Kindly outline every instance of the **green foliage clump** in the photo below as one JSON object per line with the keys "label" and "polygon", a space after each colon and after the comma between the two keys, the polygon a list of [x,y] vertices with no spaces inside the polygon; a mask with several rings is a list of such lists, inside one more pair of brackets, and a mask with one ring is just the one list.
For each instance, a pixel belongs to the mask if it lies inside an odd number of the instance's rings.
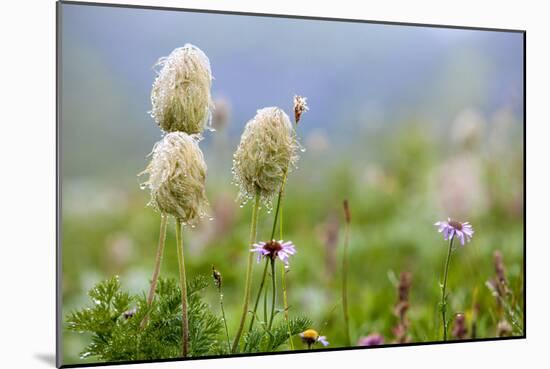
{"label": "green foliage clump", "polygon": [[290,332],[290,336],[294,336],[304,331],[312,326],[312,319],[301,316],[299,317],[289,319],[289,321],[283,320],[273,328],[271,332],[267,331],[265,324],[260,324],[260,327],[252,330],[244,337],[244,352],[252,353],[263,352],[268,352],[275,351],[280,348],[283,344],[289,340],[289,330]]}
{"label": "green foliage clump", "polygon": [[[160,279],[155,294],[155,299],[149,307],[145,295],[132,296],[122,290],[117,276],[96,285],[88,293],[94,305],[71,313],[67,319],[67,329],[80,333],[91,333],[91,341],[80,355],[84,358],[92,356],[105,361],[149,360],[181,357],[182,343],[181,294],[177,281],[170,279]],[[189,336],[190,342],[189,356],[200,356],[223,353],[221,335],[222,321],[210,311],[209,307],[202,299],[200,292],[209,285],[204,277],[198,277],[189,283],[187,291],[188,297]]]}

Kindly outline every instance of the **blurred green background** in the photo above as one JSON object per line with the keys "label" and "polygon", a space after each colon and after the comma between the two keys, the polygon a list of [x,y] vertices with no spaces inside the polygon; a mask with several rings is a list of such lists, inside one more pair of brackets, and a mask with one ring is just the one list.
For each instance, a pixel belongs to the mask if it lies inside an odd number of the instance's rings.
{"label": "blurred green background", "polygon": [[[293,240],[298,251],[287,277],[290,313],[310,315],[317,329],[336,347],[344,345],[341,308],[341,257],[344,224],[342,201],[348,198],[352,212],[349,287],[352,339],[379,331],[391,343],[397,319],[392,312],[397,299],[396,280],[403,271],[412,272],[409,318],[412,342],[439,340],[437,305],[446,244],[432,223],[451,217],[470,222],[476,231],[472,242],[454,252],[449,281],[451,315],[463,311],[470,320],[475,292],[479,306],[478,337],[495,337],[497,320],[496,303],[485,283],[494,276],[493,252],[502,250],[509,284],[518,300],[523,296],[524,183],[523,130],[523,39],[520,33],[464,30],[113,8],[62,4],[61,138],[63,315],[88,303],[86,291],[99,281],[119,274],[124,287],[133,292],[146,291],[152,272],[159,229],[159,215],[146,206],[150,195],[140,189],[137,174],[147,166],[147,154],[162,134],[148,114],[150,89],[154,78],[153,63],[189,41],[202,49],[210,58],[215,79],[212,92],[218,108],[215,116],[216,132],[207,132],[201,144],[209,168],[207,184],[213,219],[183,233],[189,275],[210,274],[213,263],[223,275],[225,303],[230,332],[234,332],[239,318],[247,254],[251,204],[240,207],[231,175],[232,155],[247,120],[261,107],[279,105],[291,116],[293,94],[307,95],[311,111],[304,114],[297,130],[305,150],[289,179],[284,206],[285,239]],[[87,362],[78,358],[88,337],[63,331],[64,364]],[[171,221],[161,275],[177,277],[174,225]],[[273,215],[263,209],[260,214],[259,240],[269,238]],[[218,312],[218,296],[213,285],[205,297]],[[263,267],[256,266],[255,287]]]}

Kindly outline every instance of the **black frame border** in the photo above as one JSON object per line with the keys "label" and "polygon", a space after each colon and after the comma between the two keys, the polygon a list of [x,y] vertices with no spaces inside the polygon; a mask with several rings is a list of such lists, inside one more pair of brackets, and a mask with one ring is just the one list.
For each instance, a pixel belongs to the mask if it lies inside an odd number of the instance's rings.
{"label": "black frame border", "polygon": [[[527,165],[526,146],[527,106],[526,101],[527,85],[526,30],[470,26],[465,26],[407,22],[338,18],[282,14],[257,13],[251,12],[187,8],[139,5],[57,0],[56,5],[56,84],[55,88],[56,98],[56,223],[56,368],[72,368],[151,363],[178,362],[201,360],[293,354],[375,349],[393,347],[408,347],[462,343],[491,342],[496,341],[519,340],[527,338],[527,305],[526,278],[527,274],[526,263],[527,256],[526,251],[527,209],[526,183]],[[414,342],[402,344],[385,344],[377,346],[367,347],[360,346],[327,348],[318,350],[305,350],[283,351],[264,353],[249,353],[181,358],[146,360],[104,362],[62,365],[62,297],[61,293],[62,269],[61,219],[62,191],[60,178],[62,149],[60,137],[62,120],[61,115],[61,91],[62,29],[62,5],[71,5],[168,11],[261,17],[309,20],[403,26],[469,30],[515,33],[523,34],[523,276],[523,336],[481,338],[460,340]]]}

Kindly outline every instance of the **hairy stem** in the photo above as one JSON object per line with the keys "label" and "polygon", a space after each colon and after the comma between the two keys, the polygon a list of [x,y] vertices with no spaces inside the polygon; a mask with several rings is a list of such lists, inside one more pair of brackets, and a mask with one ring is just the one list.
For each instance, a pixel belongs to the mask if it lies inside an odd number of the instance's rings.
{"label": "hairy stem", "polygon": [[188,327],[187,306],[187,294],[186,277],[184,256],[183,249],[182,226],[181,220],[177,219],[176,222],[176,237],[177,249],[179,272],[181,293],[182,305],[182,356],[187,358],[188,350],[188,335],[189,331]]}
{"label": "hairy stem", "polygon": [[256,316],[257,309],[259,304],[259,302],[261,295],[265,282],[266,277],[268,268],[268,260],[266,260],[266,262],[263,273],[262,279],[260,285],[255,302],[249,326],[248,332],[251,332]]}
{"label": "hairy stem", "polygon": [[266,286],[266,288],[264,292],[263,309],[263,318],[264,324],[267,324],[267,302],[268,286]]}
{"label": "hairy stem", "polygon": [[446,304],[447,302],[446,289],[448,273],[451,257],[452,252],[452,248],[454,237],[451,237],[449,243],[448,251],[445,264],[443,282],[441,289],[442,289],[441,310],[442,315],[443,331],[443,341],[447,341],[447,327],[446,312],[447,308]]}
{"label": "hairy stem", "polygon": [[[286,278],[286,269],[284,264],[281,264],[281,285],[283,293],[284,313],[284,317],[286,321],[287,325],[287,329],[289,342],[291,350],[294,350],[294,345],[292,340],[292,336],[290,326],[288,301],[287,297]],[[280,213],[280,239],[283,239],[283,209],[281,206]]]}
{"label": "hairy stem", "polygon": [[282,180],[280,189],[278,195],[274,218],[271,235],[270,240],[274,240],[273,239],[275,235],[278,218],[280,211],[282,199],[284,192],[288,171],[288,167],[287,167],[284,172]]}
{"label": "hairy stem", "polygon": [[226,335],[228,348],[229,352],[231,349],[231,345],[230,340],[227,323],[226,317],[224,309],[223,300],[223,294],[222,290],[221,285],[218,287],[220,299],[220,306],[223,320],[225,328]]}
{"label": "hairy stem", "polygon": [[[283,293],[284,313],[284,317],[286,321],[287,325],[287,329],[289,342],[291,350],[294,350],[294,343],[293,345],[291,330],[289,316],[289,309],[287,296],[286,277],[286,269],[284,263],[281,266],[281,276],[282,282],[281,284]],[[279,212],[280,216],[279,225],[279,234],[281,241],[283,238],[283,218],[284,220],[283,213],[284,207],[281,206]]]}
{"label": "hairy stem", "polygon": [[[154,270],[153,273],[150,288],[148,295],[147,302],[148,306],[150,307],[152,303],[158,281],[160,270],[164,249],[166,236],[167,221],[167,217],[163,213],[161,216],[160,231],[158,243]],[[148,321],[149,313],[144,318],[141,323],[141,328],[145,327]]]}
{"label": "hairy stem", "polygon": [[283,293],[284,313],[284,317],[286,321],[287,325],[287,330],[289,342],[291,350],[294,350],[294,345],[292,339],[291,329],[290,327],[288,300],[287,296],[286,279],[286,269],[283,263],[281,266],[281,286]]}
{"label": "hairy stem", "polygon": [[268,327],[268,331],[270,331],[272,326],[273,320],[275,315],[276,295],[276,284],[275,263],[275,259],[272,258],[270,261],[271,266],[272,284],[272,298],[271,313],[269,322]]}
{"label": "hairy stem", "polygon": [[[285,170],[278,195],[274,216],[274,218],[270,240],[273,240],[275,236],[276,227],[279,216],[280,213],[282,218],[282,210],[281,203],[287,176],[287,170]],[[267,274],[268,262],[266,262],[262,278],[256,299],[252,314],[251,320],[248,331],[249,332],[252,330],[253,324],[255,320],[257,309],[261,295],[265,282],[266,276]],[[266,315],[265,300],[264,301],[264,315]],[[282,227],[280,230],[280,239],[282,239]],[[281,221],[281,228],[282,226],[282,219]]]}
{"label": "hairy stem", "polygon": [[[248,249],[248,260],[246,276],[245,283],[245,288],[242,313],[240,321],[236,335],[233,344],[232,349],[232,353],[235,353],[237,351],[242,333],[245,323],[248,310],[252,277],[253,254]],[[252,215],[251,227],[250,234],[249,247],[255,242],[256,238],[260,196],[259,191],[257,191],[255,197],[254,205]]]}

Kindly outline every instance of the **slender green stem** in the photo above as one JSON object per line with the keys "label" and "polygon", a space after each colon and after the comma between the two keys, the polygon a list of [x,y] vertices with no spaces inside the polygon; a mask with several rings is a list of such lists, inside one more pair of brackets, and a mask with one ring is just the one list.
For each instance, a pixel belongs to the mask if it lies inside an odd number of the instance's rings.
{"label": "slender green stem", "polygon": [[[233,344],[232,349],[232,353],[235,353],[237,351],[242,333],[245,323],[248,311],[248,307],[249,303],[251,286],[252,280],[252,275],[253,255],[248,249],[248,260],[246,276],[245,283],[245,288],[242,313],[240,321],[236,335]],[[260,196],[259,191],[257,191],[255,197],[254,205],[252,215],[251,227],[250,234],[249,247],[255,242],[256,238]]]}
{"label": "slender green stem", "polygon": [[[342,267],[342,299],[344,319],[345,325],[346,341],[348,346],[351,346],[350,330],[349,325],[348,295],[347,287],[348,271],[348,258],[349,232],[350,224],[347,210],[346,211],[346,219],[344,241],[344,245]],[[347,208],[345,204],[346,210]]]}
{"label": "slender green stem", "polygon": [[448,251],[445,264],[443,282],[441,289],[442,289],[441,310],[442,315],[443,331],[443,341],[447,341],[447,328],[446,311],[447,305],[446,307],[447,302],[446,289],[448,273],[451,257],[452,252],[452,248],[454,237],[451,237],[449,243]]}
{"label": "slender green stem", "polygon": [[280,189],[278,195],[276,207],[274,217],[273,225],[270,239],[272,240],[274,238],[276,230],[276,227],[280,210],[282,199],[284,192],[288,171],[288,167],[287,167],[284,172],[282,180]]}
{"label": "slender green stem", "polygon": [[[288,173],[288,165],[284,172],[278,195],[270,240],[274,240],[279,214],[281,214],[280,229],[280,239],[283,239],[282,222],[282,208],[281,206]],[[249,333],[252,329],[256,314],[257,308],[266,277],[268,264],[266,264],[257,296],[249,328]],[[286,292],[283,286],[285,307],[285,317],[287,320],[289,335],[289,341],[291,337],[290,330],[290,325],[288,322],[288,318],[286,296]],[[264,321],[267,320],[267,288],[264,294]],[[273,289],[272,314],[269,325],[271,327],[274,314],[274,308],[276,292],[275,288]],[[275,278],[274,267],[272,264],[272,274],[273,286],[275,287]],[[283,265],[283,285],[284,287],[284,275],[285,271]],[[295,128],[292,132],[296,135]],[[291,340],[291,347],[294,348]]]}
{"label": "slender green stem", "polygon": [[276,295],[276,284],[275,263],[275,259],[270,259],[271,268],[272,282],[272,299],[271,314],[269,323],[268,327],[268,331],[270,331],[272,326],[273,320],[275,315]]}
{"label": "slender green stem", "polygon": [[267,319],[267,301],[268,287],[267,285],[264,291],[263,309],[263,318],[264,324],[267,324],[268,320]]}
{"label": "slender green stem", "polygon": [[[281,285],[283,293],[284,313],[284,317],[286,321],[287,325],[287,329],[289,342],[291,350],[294,350],[294,345],[292,339],[289,316],[289,311],[287,295],[286,278],[286,269],[284,264],[281,264]],[[283,213],[284,207],[283,209],[282,205],[279,211],[280,212],[279,229],[280,239],[283,239]]]}
{"label": "slender green stem", "polygon": [[287,295],[286,282],[286,270],[284,266],[284,265],[281,266],[282,280],[283,299],[284,303],[284,316],[287,323],[287,330],[289,342],[291,350],[294,350],[294,345],[293,343],[291,330],[289,316],[289,311]]}
{"label": "slender green stem", "polygon": [[181,220],[177,219],[176,222],[176,236],[177,250],[179,270],[180,282],[182,305],[182,356],[186,357],[188,353],[188,344],[189,332],[187,312],[187,291],[186,280],[185,265],[183,249],[182,226]]}
{"label": "slender green stem", "polygon": [[231,350],[231,346],[228,329],[226,317],[224,309],[223,300],[223,294],[222,290],[221,285],[218,287],[220,299],[220,306],[222,314],[222,316],[225,328],[227,341],[228,348],[229,352]]}
{"label": "slender green stem", "polygon": [[266,277],[268,268],[268,260],[266,260],[266,263],[264,269],[262,278],[258,292],[256,298],[250,322],[248,332],[251,332],[253,325],[255,321],[257,309],[259,304],[259,302],[261,295],[265,282]]}
{"label": "slender green stem", "polygon": [[[279,239],[282,240],[283,240],[283,212],[284,208],[283,208],[282,204],[280,204],[279,215]],[[281,195],[282,197],[282,192]]]}
{"label": "slender green stem", "polygon": [[286,279],[286,270],[284,264],[281,264],[281,276],[282,282],[281,284],[283,293],[284,313],[284,317],[287,323],[287,327],[288,337],[290,345],[291,350],[294,350],[294,345],[292,340],[292,336],[290,326],[288,300],[287,296]]}
{"label": "slender green stem", "polygon": [[[287,171],[285,170],[278,195],[278,197],[274,215],[274,219],[272,229],[270,240],[274,239],[278,217],[280,213],[282,218],[282,210],[281,203],[287,176]],[[253,310],[248,332],[252,331],[253,324],[255,320],[257,310],[262,291],[264,286],[267,273],[268,262],[266,262],[262,278],[256,299]],[[264,320],[266,317],[266,302],[264,298]],[[280,234],[280,239],[282,239],[282,228]]]}
{"label": "slender green stem", "polygon": [[[147,305],[150,307],[152,303],[154,296],[159,276],[160,270],[164,249],[166,236],[167,221],[167,217],[163,213],[161,216],[160,231],[155,262],[155,265],[152,277],[149,293],[148,292]],[[141,328],[144,328],[148,321],[149,315],[148,313],[143,319],[141,323]]]}

